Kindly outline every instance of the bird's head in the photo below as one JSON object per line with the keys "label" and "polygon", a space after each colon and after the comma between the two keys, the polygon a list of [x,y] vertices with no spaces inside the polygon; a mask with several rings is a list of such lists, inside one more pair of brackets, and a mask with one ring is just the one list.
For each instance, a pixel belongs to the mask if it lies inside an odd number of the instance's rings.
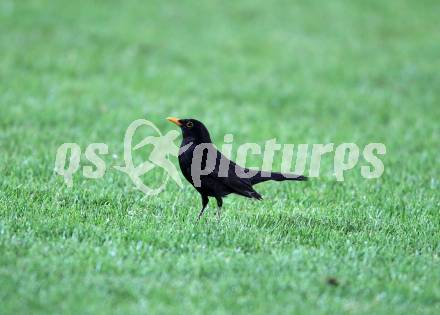
{"label": "bird's head", "polygon": [[168,117],[167,120],[177,125],[181,128],[183,139],[190,139],[196,143],[212,143],[209,133],[207,129],[202,122],[195,119],[180,119],[173,117]]}

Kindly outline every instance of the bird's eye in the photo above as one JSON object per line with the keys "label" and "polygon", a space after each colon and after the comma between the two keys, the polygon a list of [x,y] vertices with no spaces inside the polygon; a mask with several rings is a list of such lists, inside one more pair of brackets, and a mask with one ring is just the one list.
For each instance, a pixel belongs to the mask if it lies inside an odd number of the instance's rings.
{"label": "bird's eye", "polygon": [[186,127],[191,128],[193,127],[193,122],[192,121],[188,121],[186,124]]}

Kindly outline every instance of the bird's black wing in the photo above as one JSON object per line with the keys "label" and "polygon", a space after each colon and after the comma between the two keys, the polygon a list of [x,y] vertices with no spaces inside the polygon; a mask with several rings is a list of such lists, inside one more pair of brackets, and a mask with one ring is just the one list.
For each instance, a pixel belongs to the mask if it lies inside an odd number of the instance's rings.
{"label": "bird's black wing", "polygon": [[249,178],[243,178],[238,176],[237,174],[250,171],[241,167],[225,157],[222,153],[217,150],[216,154],[217,156],[215,169],[207,176],[227,187],[232,192],[249,198],[262,199],[261,195],[253,189],[251,181]]}

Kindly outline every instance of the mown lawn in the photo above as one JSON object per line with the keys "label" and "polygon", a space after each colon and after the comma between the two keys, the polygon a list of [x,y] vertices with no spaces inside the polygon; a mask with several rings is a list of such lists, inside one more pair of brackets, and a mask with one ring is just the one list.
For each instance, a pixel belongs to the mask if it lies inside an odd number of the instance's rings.
{"label": "mown lawn", "polygon": [[[439,27],[440,5],[439,1],[205,1],[0,1],[0,314],[138,314],[155,313],[220,314],[440,314],[440,156],[440,34]],[[171,181],[160,195],[148,198],[134,188],[128,177],[110,166],[123,164],[123,140],[125,129],[134,119],[147,118],[165,132],[176,127],[165,121],[165,116],[196,117],[207,124],[216,143],[221,144],[225,133],[234,133],[234,143],[263,142],[276,136],[278,143],[356,143],[361,147],[373,141],[386,144],[385,171],[381,179],[367,180],[360,176],[360,165],[346,174],[345,182],[337,182],[332,174],[333,154],[324,156],[320,177],[305,183],[263,183],[256,188],[265,198],[260,203],[234,196],[226,199],[221,223],[216,220],[213,201],[199,225],[194,222],[200,206],[199,196],[187,183],[182,190]],[[98,180],[85,179],[78,170],[71,189],[53,172],[57,147],[64,142],[77,142],[84,151],[89,142],[106,142],[109,147],[106,176]]]}

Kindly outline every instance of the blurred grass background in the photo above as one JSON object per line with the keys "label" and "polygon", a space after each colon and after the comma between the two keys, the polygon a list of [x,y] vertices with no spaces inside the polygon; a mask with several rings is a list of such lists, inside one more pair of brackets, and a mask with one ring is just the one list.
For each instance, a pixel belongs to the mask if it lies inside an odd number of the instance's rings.
{"label": "blurred grass background", "polygon": [[[440,311],[439,233],[440,223],[439,204],[440,36],[438,19],[440,8],[439,1],[238,1],[233,3],[218,1],[0,1],[0,314],[98,313],[265,313],[436,314]],[[200,205],[199,196],[188,184],[181,190],[172,182],[157,198],[144,198],[124,175],[109,168],[122,162],[124,129],[135,119],[148,118],[163,131],[174,129],[163,119],[168,116],[198,118],[208,126],[216,143],[221,144],[225,133],[234,133],[234,143],[261,142],[276,137],[279,143],[357,143],[360,147],[371,142],[383,142],[387,147],[384,177],[369,181],[361,178],[359,166],[347,175],[344,183],[336,183],[332,173],[332,155],[323,158],[321,177],[304,185],[267,183],[256,187],[266,199],[259,203],[236,197],[227,198],[222,222],[217,224],[211,205],[202,224],[193,224]],[[76,173],[73,189],[66,189],[61,178],[53,173],[56,148],[64,142],[78,142],[83,150],[92,141],[110,145],[105,178],[93,182]],[[336,277],[340,285],[336,287],[327,284],[327,277]]]}

